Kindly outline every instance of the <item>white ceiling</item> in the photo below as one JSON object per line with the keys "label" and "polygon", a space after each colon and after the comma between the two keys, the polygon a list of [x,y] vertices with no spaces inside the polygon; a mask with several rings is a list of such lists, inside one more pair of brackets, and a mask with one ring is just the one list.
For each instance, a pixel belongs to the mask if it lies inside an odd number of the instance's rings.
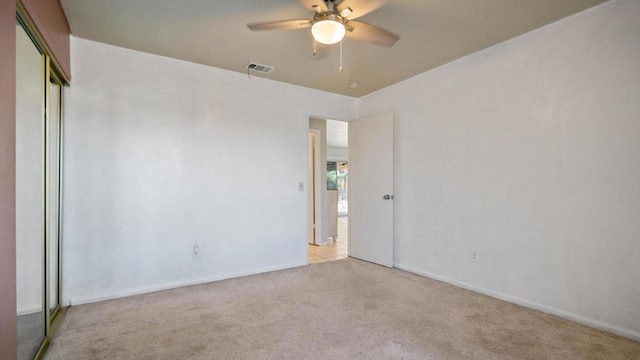
{"label": "white ceiling", "polygon": [[[317,60],[312,58],[312,41],[309,29],[253,32],[246,28],[245,23],[286,19],[312,18],[313,14],[308,11],[296,0],[182,0],[61,0],[74,35],[82,38],[240,72],[248,61],[274,66],[276,70],[268,75],[258,75],[280,81],[356,97],[364,95],[464,56],[514,37],[597,4],[606,0],[391,0],[382,8],[359,19],[384,28],[402,37],[391,49],[348,39],[344,40],[344,74],[338,74],[338,45],[321,46]],[[351,89],[348,85],[353,79],[359,83],[359,88]]]}

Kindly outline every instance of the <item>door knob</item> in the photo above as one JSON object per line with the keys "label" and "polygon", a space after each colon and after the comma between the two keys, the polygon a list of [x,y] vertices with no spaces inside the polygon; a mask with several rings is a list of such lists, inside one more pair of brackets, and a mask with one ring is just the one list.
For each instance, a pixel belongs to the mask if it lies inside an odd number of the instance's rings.
{"label": "door knob", "polygon": [[392,195],[387,195],[389,194],[385,195],[384,194],[383,199],[387,200],[394,199],[394,196]]}

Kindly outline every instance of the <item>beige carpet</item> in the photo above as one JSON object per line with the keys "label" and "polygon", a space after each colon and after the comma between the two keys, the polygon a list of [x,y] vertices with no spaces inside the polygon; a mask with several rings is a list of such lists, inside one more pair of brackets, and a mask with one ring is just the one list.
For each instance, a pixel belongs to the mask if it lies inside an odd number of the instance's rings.
{"label": "beige carpet", "polygon": [[366,359],[640,359],[640,344],[629,340],[399,270],[386,268],[351,259],[159,292],[69,308],[44,359]]}

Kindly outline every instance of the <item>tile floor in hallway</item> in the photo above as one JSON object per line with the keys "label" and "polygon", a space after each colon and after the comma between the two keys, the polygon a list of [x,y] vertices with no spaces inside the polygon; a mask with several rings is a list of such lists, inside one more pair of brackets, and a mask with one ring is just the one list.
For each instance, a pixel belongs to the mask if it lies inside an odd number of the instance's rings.
{"label": "tile floor in hallway", "polygon": [[338,218],[338,236],[336,241],[332,241],[326,246],[309,245],[309,263],[311,264],[337,260],[342,259],[347,257],[348,235],[348,216],[342,216]]}

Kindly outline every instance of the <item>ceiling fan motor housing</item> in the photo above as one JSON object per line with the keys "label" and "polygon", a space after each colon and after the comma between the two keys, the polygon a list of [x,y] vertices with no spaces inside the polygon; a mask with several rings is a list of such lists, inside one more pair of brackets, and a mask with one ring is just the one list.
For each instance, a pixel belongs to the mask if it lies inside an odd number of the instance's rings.
{"label": "ceiling fan motor housing", "polygon": [[315,15],[313,21],[314,24],[318,22],[327,20],[332,21],[334,21],[340,23],[344,25],[346,21],[339,14],[334,12],[335,13],[320,13]]}

